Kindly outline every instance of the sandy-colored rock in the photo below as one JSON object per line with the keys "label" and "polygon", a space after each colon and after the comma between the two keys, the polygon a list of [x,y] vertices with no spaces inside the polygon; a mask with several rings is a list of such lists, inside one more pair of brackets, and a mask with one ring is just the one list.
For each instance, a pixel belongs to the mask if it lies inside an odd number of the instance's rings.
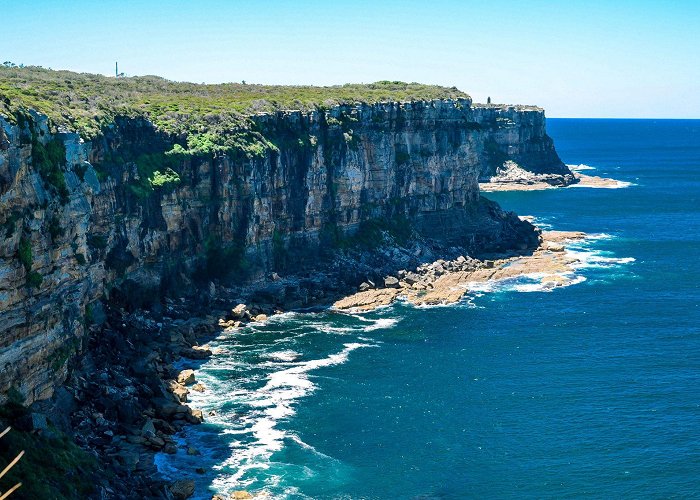
{"label": "sandy-colored rock", "polygon": [[182,371],[178,374],[177,381],[179,384],[186,385],[190,385],[196,382],[195,374],[194,370],[187,369]]}
{"label": "sandy-colored rock", "polygon": [[[486,260],[480,263],[481,267],[465,271],[461,270],[449,271],[445,269],[459,269],[465,258],[455,260],[454,263],[442,261],[419,267],[415,282],[410,286],[406,280],[397,283],[398,288],[389,288],[370,290],[360,292],[335,302],[334,307],[341,310],[370,310],[380,306],[387,305],[400,297],[416,305],[426,305],[447,304],[457,302],[474,286],[488,282],[512,279],[528,275],[543,275],[541,283],[553,286],[562,286],[570,283],[573,275],[572,266],[577,260],[564,252],[566,243],[586,238],[586,233],[571,231],[543,231],[541,245],[531,255],[519,255],[493,260]],[[441,270],[436,274],[435,269]]]}
{"label": "sandy-colored rock", "polygon": [[380,306],[391,304],[398,295],[400,290],[396,288],[387,288],[383,289],[372,289],[346,297],[334,303],[333,307],[337,309],[342,309],[369,310],[374,309]]}
{"label": "sandy-colored rock", "polygon": [[189,394],[189,390],[183,385],[175,381],[170,381],[167,383],[169,391],[177,398],[179,402],[183,403],[187,403],[187,395]]}
{"label": "sandy-colored rock", "polygon": [[242,491],[234,491],[231,496],[232,499],[238,500],[242,500],[253,499],[253,495],[246,491],[240,490]]}
{"label": "sandy-colored rock", "polygon": [[519,177],[515,174],[511,176],[497,176],[493,177],[487,182],[479,183],[480,192],[520,191],[535,191],[565,187],[574,188],[599,188],[614,189],[628,186],[629,183],[610,178],[586,175],[575,171],[571,177],[552,176],[551,174],[541,175],[529,173],[523,176]]}
{"label": "sandy-colored rock", "polygon": [[234,319],[242,319],[246,318],[246,314],[248,311],[248,309],[246,305],[241,303],[241,304],[236,305],[231,311],[231,313]]}

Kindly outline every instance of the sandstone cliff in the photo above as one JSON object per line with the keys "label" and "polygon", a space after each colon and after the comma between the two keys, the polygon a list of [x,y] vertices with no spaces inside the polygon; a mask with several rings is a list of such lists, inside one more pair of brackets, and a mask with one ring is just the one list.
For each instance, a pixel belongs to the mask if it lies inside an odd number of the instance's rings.
{"label": "sandstone cliff", "polygon": [[537,108],[474,106],[468,98],[347,105],[307,111],[281,111],[252,115],[252,126],[266,146],[253,152],[184,153],[184,137],[163,132],[144,117],[116,117],[96,140],[85,141],[71,131],[52,133],[46,116],[32,112],[14,122],[0,118],[0,392],[18,395],[28,403],[49,397],[66,376],[67,361],[81,349],[86,326],[98,315],[100,299],[148,300],[182,280],[259,279],[272,270],[290,271],[317,263],[368,222],[412,226],[423,235],[448,241],[472,251],[493,251],[530,246],[536,238],[533,228],[479,196],[478,179],[500,162],[511,160],[535,171],[566,172],[544,130],[544,113]]}
{"label": "sandstone cliff", "polygon": [[553,140],[547,135],[544,110],[534,106],[509,106],[485,104],[473,105],[474,119],[488,132],[486,142],[486,161],[480,175],[482,182],[488,182],[489,178],[495,176],[506,161],[514,162],[527,171],[536,174],[551,174],[570,177],[568,184],[573,180],[572,173],[559,157],[555,149]]}

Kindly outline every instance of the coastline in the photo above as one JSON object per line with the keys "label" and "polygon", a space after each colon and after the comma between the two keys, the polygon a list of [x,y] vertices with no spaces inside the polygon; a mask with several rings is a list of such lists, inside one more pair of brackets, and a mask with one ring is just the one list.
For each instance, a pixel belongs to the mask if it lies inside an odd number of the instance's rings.
{"label": "coastline", "polygon": [[[366,282],[360,284],[361,291],[340,298],[331,304],[319,304],[319,310],[351,314],[368,312],[388,306],[397,301],[402,301],[418,308],[435,306],[452,305],[464,299],[467,294],[488,292],[506,285],[520,291],[549,291],[579,283],[585,279],[575,272],[578,266],[585,266],[585,256],[578,254],[576,245],[588,240],[596,240],[607,236],[573,231],[549,231],[541,231],[540,243],[537,248],[504,254],[487,255],[480,259],[459,256],[451,260],[437,259],[415,267],[413,271],[402,270],[386,276],[382,285]],[[215,336],[223,338],[247,333],[246,323],[255,321],[254,328],[280,314],[285,314],[281,309],[259,318],[245,305],[239,304],[218,320]],[[240,485],[240,489],[231,493],[231,498],[251,498],[266,497],[270,493],[265,489],[248,489]],[[193,384],[201,383],[200,376],[204,378],[204,385],[208,385],[207,372],[199,373],[197,366],[177,364],[181,368],[194,368],[193,379],[178,388],[193,390]],[[174,470],[166,466],[161,472],[170,480],[194,476],[188,468]],[[190,446],[197,446],[197,439],[185,432],[179,440],[180,453],[190,453]],[[212,347],[213,355],[230,353],[226,348]],[[524,216],[520,218],[533,223],[533,218]],[[317,362],[305,360],[299,366]],[[220,500],[229,496],[213,496]],[[161,465],[166,462],[156,462],[160,471]],[[212,388],[205,388],[204,396]],[[219,418],[217,409],[214,419]],[[201,401],[201,395],[194,399]],[[215,341],[211,343],[215,346],[219,343]]]}
{"label": "coastline", "polygon": [[574,266],[581,261],[566,252],[566,244],[586,239],[588,235],[582,232],[566,231],[542,231],[540,244],[531,254],[521,253],[514,253],[503,255],[495,255],[493,259],[480,260],[462,256],[450,261],[439,260],[431,264],[424,264],[418,267],[415,272],[402,270],[395,276],[387,276],[383,287],[368,288],[371,284],[363,284],[358,292],[335,302],[333,308],[338,311],[357,312],[364,312],[389,305],[397,300],[403,300],[416,306],[443,305],[455,303],[460,300],[469,292],[479,290],[502,281],[528,277],[538,282],[545,291],[575,283]]}
{"label": "coastline", "polygon": [[573,174],[573,179],[562,176],[547,174],[534,174],[522,171],[518,167],[506,169],[505,174],[500,174],[490,178],[488,182],[479,182],[479,192],[536,191],[561,188],[583,188],[616,189],[627,187],[632,184],[628,182],[599,176],[584,174],[580,170],[594,170],[586,165],[568,165]]}

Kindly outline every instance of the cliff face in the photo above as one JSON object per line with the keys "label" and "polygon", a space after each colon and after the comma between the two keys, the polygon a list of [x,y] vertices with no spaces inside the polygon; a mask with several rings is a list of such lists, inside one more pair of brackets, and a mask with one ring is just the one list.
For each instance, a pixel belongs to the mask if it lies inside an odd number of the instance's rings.
{"label": "cliff face", "polygon": [[[26,402],[47,398],[66,377],[67,360],[80,350],[87,324],[100,314],[98,300],[123,295],[157,296],[164,287],[186,277],[209,281],[225,274],[254,279],[271,270],[289,270],[314,261],[370,220],[412,225],[422,234],[476,250],[496,251],[527,246],[536,238],[532,227],[479,197],[478,180],[496,162],[509,159],[534,169],[563,169],[545,130],[543,112],[528,108],[473,107],[468,99],[338,106],[325,111],[290,111],[254,116],[254,124],[271,145],[255,154],[166,155],[180,138],[165,135],[144,119],[117,119],[96,142],[82,142],[76,133],[49,134],[46,118],[35,113],[15,124],[0,120],[0,394],[19,393]],[[144,177],[157,170],[161,182],[149,183]]]}
{"label": "cliff face", "polygon": [[474,105],[473,109],[475,121],[481,124],[488,136],[486,140],[486,159],[480,175],[482,182],[487,182],[506,161],[513,161],[525,170],[537,174],[556,174],[571,177],[571,172],[558,156],[551,138],[547,135],[544,110],[533,106]]}

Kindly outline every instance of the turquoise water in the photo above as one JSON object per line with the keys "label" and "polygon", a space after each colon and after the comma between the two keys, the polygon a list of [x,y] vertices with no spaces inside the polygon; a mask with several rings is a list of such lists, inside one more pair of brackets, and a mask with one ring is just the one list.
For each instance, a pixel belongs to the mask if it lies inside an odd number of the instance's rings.
{"label": "turquoise water", "polygon": [[[285,315],[212,343],[222,350],[197,373],[209,391],[193,395],[193,405],[217,412],[204,425],[188,429],[181,441],[196,447],[203,455],[158,456],[162,471],[195,477],[200,498],[211,498],[211,491],[266,490],[273,498],[577,498],[700,497],[700,159],[700,121],[606,120],[549,120],[547,127],[564,162],[596,168],[587,172],[633,183],[622,189],[567,189],[538,192],[488,194],[506,207],[556,229],[589,231],[594,237],[571,249],[584,261],[576,271],[581,283],[549,292],[522,281],[502,284],[453,306],[417,309],[402,304],[358,317],[333,313]],[[205,475],[194,474],[195,467],[205,467]]]}

